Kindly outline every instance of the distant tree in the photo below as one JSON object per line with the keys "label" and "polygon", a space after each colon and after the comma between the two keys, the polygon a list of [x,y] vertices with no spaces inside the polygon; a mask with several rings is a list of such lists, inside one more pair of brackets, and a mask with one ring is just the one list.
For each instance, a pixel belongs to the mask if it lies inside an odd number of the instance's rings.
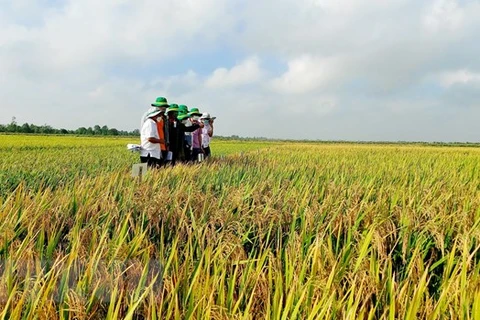
{"label": "distant tree", "polygon": [[16,120],[16,118],[14,117],[12,117],[11,123],[6,126],[6,131],[9,132],[18,132],[18,126]]}
{"label": "distant tree", "polygon": [[102,134],[102,130],[100,126],[99,125],[95,125],[93,129],[95,135],[100,135]]}
{"label": "distant tree", "polygon": [[117,129],[113,128],[112,128],[110,129],[109,129],[107,134],[110,135],[117,136],[119,135],[119,131]]}
{"label": "distant tree", "polygon": [[75,132],[76,134],[80,134],[83,135],[87,134],[87,129],[85,127],[82,127],[78,128]]}
{"label": "distant tree", "polygon": [[104,125],[101,129],[102,135],[108,135],[109,128],[107,127],[109,126]]}
{"label": "distant tree", "polygon": [[140,134],[138,129],[131,131],[119,130],[115,128],[110,128],[106,125],[101,126],[97,125],[93,127],[84,128],[86,127],[80,127],[75,130],[69,130],[64,128],[58,129],[46,124],[38,126],[39,125],[24,123],[23,125],[19,126],[16,121],[15,116],[10,123],[5,125],[0,123],[0,132],[23,133],[27,134],[31,133],[42,134],[60,134],[64,135],[69,134],[88,135],[123,136],[139,136]]}
{"label": "distant tree", "polygon": [[46,125],[41,126],[40,129],[40,133],[46,134],[50,134],[55,133],[55,131],[51,126],[44,124]]}
{"label": "distant tree", "polygon": [[20,132],[25,133],[31,133],[33,132],[29,124],[27,123],[25,123],[21,126],[20,131]]}

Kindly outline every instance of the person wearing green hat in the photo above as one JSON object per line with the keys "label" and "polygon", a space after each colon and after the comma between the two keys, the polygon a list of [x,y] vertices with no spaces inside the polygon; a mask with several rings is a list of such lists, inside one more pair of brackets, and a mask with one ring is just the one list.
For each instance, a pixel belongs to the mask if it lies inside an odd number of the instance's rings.
{"label": "person wearing green hat", "polygon": [[187,114],[189,111],[188,112],[188,108],[187,106],[182,104],[183,105],[178,105],[179,111],[179,113],[183,113]]}
{"label": "person wearing green hat", "polygon": [[160,139],[163,139],[164,142],[160,144],[162,157],[162,165],[166,165],[168,152],[169,137],[168,134],[168,123],[166,118],[165,113],[169,105],[166,98],[162,97],[158,97],[154,103],[152,103],[152,106],[156,106],[160,108],[163,112],[162,111],[161,117],[158,118],[157,123],[157,127],[159,134]]}
{"label": "person wearing green hat", "polygon": [[[179,106],[179,121],[180,119],[180,115],[185,115],[181,121],[185,126],[187,128],[191,127],[193,123],[189,114],[189,111],[187,106],[182,104],[180,105]],[[191,149],[192,143],[191,132],[185,132],[184,141],[184,149],[185,161],[187,161],[188,162],[191,158]]]}
{"label": "person wearing green hat", "polygon": [[202,114],[199,110],[198,108],[192,108],[189,113],[189,114],[192,118],[193,120],[198,121],[200,117]]}
{"label": "person wearing green hat", "polygon": [[177,115],[177,119],[184,124],[185,124],[185,123],[188,119],[190,116],[186,113],[180,113]]}
{"label": "person wearing green hat", "polygon": [[[157,97],[155,101],[156,102],[151,103],[151,107],[156,107],[163,111],[163,114],[169,106],[169,105],[166,98],[164,97]],[[149,109],[142,115],[140,128],[142,128],[142,127],[144,123],[147,118],[147,114],[148,114],[150,109]]]}
{"label": "person wearing green hat", "polygon": [[191,158],[191,132],[186,131],[193,125],[193,124],[190,119],[190,115],[186,112],[184,112],[180,111],[177,117],[177,118],[185,127],[186,132],[184,134],[183,148],[184,150],[184,162],[188,162]]}
{"label": "person wearing green hat", "polygon": [[169,106],[167,99],[164,97],[157,97],[156,101],[150,105],[152,106],[161,108],[163,107],[168,108]]}
{"label": "person wearing green hat", "polygon": [[165,141],[159,137],[156,121],[161,115],[162,111],[160,108],[152,106],[147,112],[146,119],[143,124],[141,130],[141,142],[140,159],[142,163],[146,163],[150,167],[157,168],[161,163],[161,151],[160,144]]}
{"label": "person wearing green hat", "polygon": [[165,159],[166,157],[168,142],[168,126],[165,115],[165,112],[168,106],[168,100],[164,97],[157,97],[155,102],[151,103],[150,109],[142,116],[140,129],[142,129],[144,124],[148,117],[147,116],[150,111],[151,113],[151,108],[156,108],[160,110],[160,116],[156,119],[156,123],[159,137],[159,139],[163,141],[160,143],[161,153],[161,159]]}
{"label": "person wearing green hat", "polygon": [[203,126],[204,127],[203,123],[199,122],[199,119],[202,114],[199,110],[198,108],[192,108],[190,111],[189,115],[191,115],[192,122],[199,125],[199,129],[196,130],[192,132],[192,148],[191,161],[196,161],[200,153],[204,153],[202,147],[201,134]]}
{"label": "person wearing green hat", "polygon": [[177,105],[173,105],[167,109],[167,113],[169,129],[169,143],[170,141],[169,149],[172,153],[172,157],[171,164],[175,165],[177,161],[183,161],[188,160],[185,156],[185,132],[191,132],[197,130],[201,126],[198,124],[194,124],[190,127],[186,127],[179,119],[186,120],[185,115],[190,115],[183,113],[179,115],[179,108]]}

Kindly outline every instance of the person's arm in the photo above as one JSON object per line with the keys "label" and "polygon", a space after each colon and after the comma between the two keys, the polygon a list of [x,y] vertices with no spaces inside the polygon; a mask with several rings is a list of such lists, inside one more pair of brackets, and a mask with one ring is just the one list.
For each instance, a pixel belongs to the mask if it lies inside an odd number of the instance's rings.
{"label": "person's arm", "polygon": [[202,142],[202,133],[200,132],[198,132],[198,140],[200,148],[202,152],[203,154],[204,152]]}
{"label": "person's arm", "polygon": [[147,140],[151,143],[156,143],[161,144],[159,143],[164,143],[165,141],[164,139],[160,139],[153,137],[149,137]]}
{"label": "person's arm", "polygon": [[210,124],[210,127],[207,131],[208,136],[211,137],[213,136],[213,119]]}
{"label": "person's arm", "polygon": [[159,139],[158,134],[158,129],[156,121],[152,121],[147,124],[149,126],[145,128],[146,130],[145,134],[148,138],[147,139],[148,142],[156,144],[164,143],[164,141],[163,139]]}
{"label": "person's arm", "polygon": [[192,126],[188,127],[184,126],[185,128],[185,132],[192,132],[201,127],[197,124],[193,124]]}

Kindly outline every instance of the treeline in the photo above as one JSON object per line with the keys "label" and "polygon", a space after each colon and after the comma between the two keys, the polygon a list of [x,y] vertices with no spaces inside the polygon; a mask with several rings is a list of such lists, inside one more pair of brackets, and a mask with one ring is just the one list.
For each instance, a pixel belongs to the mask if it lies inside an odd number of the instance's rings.
{"label": "treeline", "polygon": [[12,133],[43,134],[59,134],[92,135],[117,136],[140,136],[138,129],[130,131],[119,130],[115,128],[109,128],[106,125],[102,126],[96,125],[93,127],[80,127],[75,130],[70,130],[62,128],[60,129],[54,128],[49,125],[38,125],[25,123],[21,125],[16,123],[15,119],[13,119],[12,122],[6,125],[0,123],[0,132],[5,133]]}

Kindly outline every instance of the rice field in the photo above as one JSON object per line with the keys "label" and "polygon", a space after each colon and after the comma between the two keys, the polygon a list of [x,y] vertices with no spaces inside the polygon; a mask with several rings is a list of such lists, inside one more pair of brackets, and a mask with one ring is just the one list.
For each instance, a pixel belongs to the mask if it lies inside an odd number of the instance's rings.
{"label": "rice field", "polygon": [[183,165],[151,172],[140,182],[130,176],[131,165],[137,161],[137,155],[126,151],[125,144],[137,141],[126,138],[101,138],[0,135],[0,313],[3,319],[385,319],[480,319],[480,148],[403,145],[324,144],[320,143],[213,141],[213,160],[197,165]]}

